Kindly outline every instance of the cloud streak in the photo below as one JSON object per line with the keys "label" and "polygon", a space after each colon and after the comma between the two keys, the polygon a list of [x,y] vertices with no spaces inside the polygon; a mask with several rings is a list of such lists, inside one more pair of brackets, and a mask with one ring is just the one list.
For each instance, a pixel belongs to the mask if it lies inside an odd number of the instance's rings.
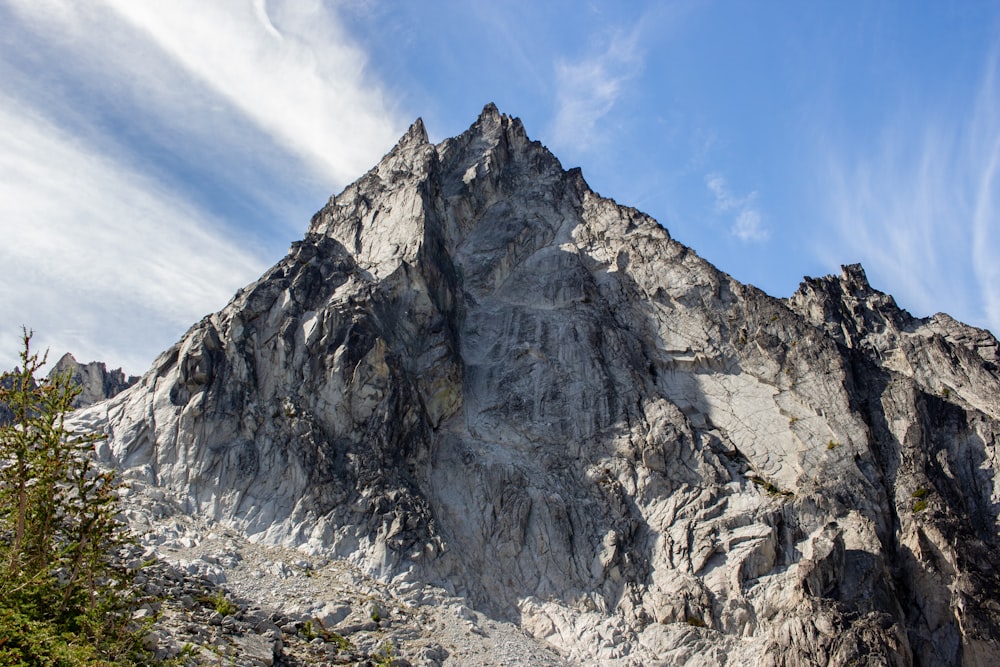
{"label": "cloud streak", "polygon": [[874,151],[848,155],[843,148],[827,147],[823,188],[829,199],[828,209],[836,238],[815,251],[828,262],[836,261],[831,254],[847,252],[864,263],[881,288],[896,295],[904,306],[926,316],[945,303],[951,316],[1000,332],[1000,207],[1000,95],[996,57],[992,57],[973,99],[958,107],[967,110],[964,115],[944,114],[930,120],[913,112],[901,112],[883,133]]}
{"label": "cloud streak", "polygon": [[148,34],[174,60],[219,93],[238,109],[341,185],[361,174],[387,150],[404,130],[407,123],[392,111],[384,92],[367,71],[365,52],[353,45],[335,17],[320,1],[273,2],[229,0],[207,3],[200,0],[175,0],[163,3],[137,3],[130,0],[104,0],[122,18]]}
{"label": "cloud streak", "polygon": [[551,136],[554,143],[577,150],[590,148],[595,142],[599,122],[613,109],[625,91],[626,84],[638,74],[642,66],[638,28],[629,32],[615,31],[608,36],[607,45],[582,58],[573,60],[562,58],[556,61],[555,67],[556,109]]}
{"label": "cloud streak", "polygon": [[763,222],[762,216],[756,204],[758,196],[756,190],[743,197],[736,197],[730,190],[725,178],[717,173],[711,173],[705,177],[705,184],[714,197],[714,205],[716,212],[724,214],[734,214],[733,222],[729,231],[743,242],[763,242],[769,237],[770,233]]}
{"label": "cloud streak", "polygon": [[998,71],[997,58],[993,57],[984,79],[975,107],[965,150],[972,155],[972,162],[979,167],[973,175],[973,197],[972,213],[973,233],[972,246],[974,270],[982,293],[982,306],[986,320],[993,332],[1000,333],[1000,91],[998,87]]}
{"label": "cloud streak", "polygon": [[8,276],[0,286],[0,364],[11,365],[21,324],[38,329],[41,345],[60,345],[52,351],[57,355],[69,348],[82,359],[104,359],[137,372],[151,362],[136,349],[147,349],[150,341],[164,349],[198,317],[224,304],[236,288],[260,272],[267,264],[212,231],[202,213],[126,166],[100,155],[56,127],[35,119],[8,100],[1,100],[0,119],[0,203],[4,242],[0,249],[0,262]]}

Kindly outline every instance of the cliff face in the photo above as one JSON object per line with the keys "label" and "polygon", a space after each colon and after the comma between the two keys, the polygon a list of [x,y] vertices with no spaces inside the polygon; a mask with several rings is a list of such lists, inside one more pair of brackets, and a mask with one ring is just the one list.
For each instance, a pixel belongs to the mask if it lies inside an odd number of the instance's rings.
{"label": "cliff face", "polygon": [[650,217],[591,192],[578,170],[566,171],[544,147],[528,139],[521,124],[489,105],[466,133],[432,146],[419,120],[382,162],[315,214],[304,241],[223,309],[198,323],[130,390],[78,414],[77,424],[109,432],[103,456],[135,477],[172,490],[195,512],[239,527],[253,538],[344,556],[386,580],[440,583],[484,612],[511,619],[577,661],[607,664],[995,664],[1000,661],[1000,525],[998,341],[943,315],[917,321],[869,286],[860,267],[846,267],[842,277],[810,280],[787,302],[737,282],[676,241]]}

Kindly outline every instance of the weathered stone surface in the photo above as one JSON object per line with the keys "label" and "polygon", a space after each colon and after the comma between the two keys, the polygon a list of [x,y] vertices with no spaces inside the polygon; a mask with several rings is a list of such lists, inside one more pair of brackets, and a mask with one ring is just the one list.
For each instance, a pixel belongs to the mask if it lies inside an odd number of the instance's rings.
{"label": "weathered stone surface", "polygon": [[775,299],[716,270],[644,214],[599,196],[492,104],[466,133],[432,146],[419,120],[381,163],[316,213],[305,238],[259,280],[191,329],[131,390],[79,414],[77,424],[108,431],[104,456],[132,477],[176,493],[190,512],[240,528],[256,540],[346,557],[384,580],[438,583],[483,613],[514,620],[579,664],[987,664],[1000,661],[998,418],[998,341],[943,315],[917,321],[869,286],[860,267],[845,267],[843,277],[808,280],[790,300]]}

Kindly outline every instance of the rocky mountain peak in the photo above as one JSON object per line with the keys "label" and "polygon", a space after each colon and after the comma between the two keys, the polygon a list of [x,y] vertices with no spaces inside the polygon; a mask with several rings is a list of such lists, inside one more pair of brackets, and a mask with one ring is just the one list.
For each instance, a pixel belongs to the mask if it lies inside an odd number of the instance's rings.
{"label": "rocky mountain peak", "polygon": [[860,264],[844,265],[840,277],[806,278],[796,293],[790,299],[790,305],[816,324],[823,327],[837,340],[848,347],[856,347],[875,337],[891,337],[914,320],[909,314],[899,308],[892,297],[873,289],[870,285],[864,270]]}
{"label": "rocky mountain peak", "polygon": [[411,125],[407,131],[397,144],[401,147],[411,145],[417,146],[428,143],[429,141],[425,126],[422,118],[417,118]]}
{"label": "rocky mountain peak", "polygon": [[484,107],[477,119],[477,123],[482,123],[488,120],[497,123],[501,122],[505,115],[501,113],[495,102],[488,102]]}
{"label": "rocky mountain peak", "polygon": [[845,266],[842,276],[807,280],[790,300],[775,299],[720,272],[643,213],[599,196],[511,118],[489,104],[466,132],[432,146],[419,120],[374,168],[323,206],[289,254],[218,312],[195,324],[133,388],[78,415],[78,424],[110,434],[103,456],[145,486],[168,490],[186,510],[241,530],[252,539],[344,558],[387,582],[441,586],[487,615],[518,622],[524,630],[584,664],[736,664],[913,664],[987,664],[1000,658],[1000,613],[987,603],[998,596],[1000,389],[994,337],[946,318],[915,319],[870,285],[860,266]]}
{"label": "rocky mountain peak", "polygon": [[491,102],[485,106],[476,120],[465,133],[456,138],[460,143],[465,140],[475,143],[483,147],[494,146],[503,142],[510,142],[514,140],[523,147],[528,143],[527,136],[520,119],[501,113],[495,104]]}

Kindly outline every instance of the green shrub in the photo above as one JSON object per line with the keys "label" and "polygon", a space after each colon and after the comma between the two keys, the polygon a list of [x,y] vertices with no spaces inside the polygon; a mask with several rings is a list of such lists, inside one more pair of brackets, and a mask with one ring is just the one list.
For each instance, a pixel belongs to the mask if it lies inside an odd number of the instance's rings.
{"label": "green shrub", "polygon": [[353,644],[343,636],[333,631],[327,631],[325,637],[326,641],[333,643],[341,650],[353,650],[354,648]]}
{"label": "green shrub", "polygon": [[220,589],[210,600],[217,612],[224,616],[234,615],[240,610],[239,607],[226,597],[224,592]]}
{"label": "green shrub", "polygon": [[320,635],[318,631],[319,627],[313,620],[307,620],[300,628],[300,632],[304,638],[310,641]]}
{"label": "green shrub", "polygon": [[395,646],[390,642],[386,640],[377,651],[370,656],[371,659],[375,667],[392,667],[395,661]]}
{"label": "green shrub", "polygon": [[747,478],[759,487],[765,490],[770,496],[776,496],[793,497],[794,493],[793,492],[781,489],[772,483],[758,476],[752,475]]}
{"label": "green shrub", "polygon": [[327,630],[319,619],[309,619],[300,628],[300,633],[308,640],[312,640],[318,637],[323,639],[326,642],[332,643],[337,646],[340,650],[354,650],[353,644],[343,636],[331,630]]}

